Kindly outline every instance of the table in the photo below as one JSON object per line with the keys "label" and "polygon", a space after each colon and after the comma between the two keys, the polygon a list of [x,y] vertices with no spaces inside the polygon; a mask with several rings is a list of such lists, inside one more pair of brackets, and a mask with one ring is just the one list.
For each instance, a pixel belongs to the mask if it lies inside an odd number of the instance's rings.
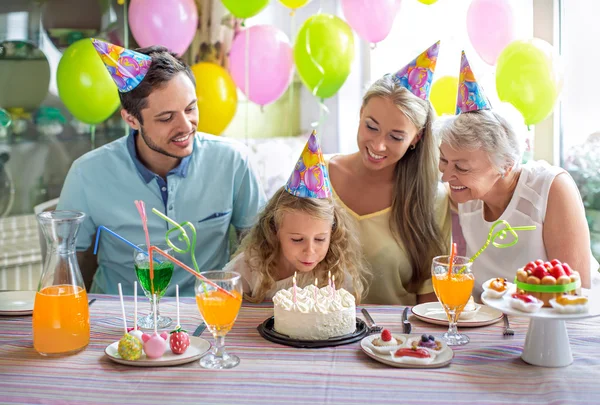
{"label": "table", "polygon": [[[407,403],[414,404],[511,404],[520,403],[587,404],[596,403],[600,393],[600,325],[596,318],[567,323],[574,360],[573,364],[564,368],[545,368],[530,366],[520,359],[527,327],[527,318],[509,318],[516,336],[504,338],[502,323],[474,329],[463,329],[472,339],[468,345],[455,349],[455,358],[447,368],[428,370],[391,368],[367,357],[360,349],[358,343],[333,348],[315,349],[297,349],[275,344],[262,339],[255,328],[273,313],[269,304],[244,304],[236,323],[226,339],[228,350],[241,358],[241,364],[236,369],[215,371],[202,369],[197,362],[170,368],[137,368],[120,365],[109,360],[104,354],[105,346],[121,338],[122,326],[118,296],[90,295],[98,300],[91,307],[91,341],[86,350],[70,357],[60,358],[42,358],[32,349],[31,317],[0,317],[0,403],[53,404],[59,403],[100,404],[112,403],[145,404],[333,404]],[[402,306],[366,306],[376,322],[400,333]],[[202,321],[192,298],[183,298],[181,308],[183,326],[191,332]],[[424,323],[411,316],[414,333],[441,334],[445,328]],[[161,304],[161,310],[174,318],[175,308],[173,298],[164,298]],[[126,300],[128,314],[133,309],[132,301],[129,296]],[[142,313],[150,308],[144,301],[140,306]],[[208,332],[204,332],[203,338],[213,341]]]}

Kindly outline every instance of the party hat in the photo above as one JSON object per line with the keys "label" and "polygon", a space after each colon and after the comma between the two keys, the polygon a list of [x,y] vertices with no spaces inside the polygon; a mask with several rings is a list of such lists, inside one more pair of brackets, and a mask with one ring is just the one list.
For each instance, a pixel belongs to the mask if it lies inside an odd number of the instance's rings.
{"label": "party hat", "polygon": [[285,187],[286,191],[291,194],[303,198],[330,198],[332,194],[328,171],[326,166],[318,140],[316,136],[314,129]]}
{"label": "party hat", "polygon": [[491,104],[485,95],[481,86],[477,82],[467,59],[464,51],[462,51],[461,60],[461,65],[459,75],[459,82],[456,111],[456,114],[487,109],[491,109]]}
{"label": "party hat", "polygon": [[119,91],[123,93],[131,91],[140,84],[148,71],[151,63],[151,57],[147,55],[109,43],[97,39],[91,38],[92,42],[95,48],[117,86]]}
{"label": "party hat", "polygon": [[416,58],[393,75],[394,81],[399,85],[409,90],[415,95],[424,100],[428,100],[433,76],[438,56],[440,40],[423,52]]}

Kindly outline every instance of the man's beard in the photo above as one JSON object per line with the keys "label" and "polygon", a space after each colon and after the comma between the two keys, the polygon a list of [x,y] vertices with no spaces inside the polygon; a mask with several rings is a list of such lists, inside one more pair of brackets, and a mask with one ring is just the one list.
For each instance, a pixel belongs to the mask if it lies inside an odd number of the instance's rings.
{"label": "man's beard", "polygon": [[139,132],[143,140],[148,147],[152,150],[163,155],[173,158],[177,159],[181,159],[184,157],[180,156],[177,156],[170,153],[160,147],[144,134],[143,126],[141,126]]}

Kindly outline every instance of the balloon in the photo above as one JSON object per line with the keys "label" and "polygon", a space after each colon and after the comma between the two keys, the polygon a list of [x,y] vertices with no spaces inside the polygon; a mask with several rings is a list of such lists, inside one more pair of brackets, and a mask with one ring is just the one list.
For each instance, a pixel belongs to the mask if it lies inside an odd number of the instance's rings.
{"label": "balloon", "polygon": [[306,5],[310,0],[279,0],[283,5],[289,8],[294,10],[302,7]]}
{"label": "balloon", "polygon": [[298,32],[294,49],[294,58],[298,73],[303,82],[312,92],[316,96],[320,98],[327,98],[333,96],[344,83],[349,74],[354,55],[354,41],[351,28],[344,21],[337,17],[329,14],[317,14],[306,20]]}
{"label": "balloon", "polygon": [[420,2],[427,5],[431,5],[437,2],[439,0],[417,0]]}
{"label": "balloon", "polygon": [[222,2],[227,9],[236,17],[241,18],[247,18],[252,17],[259,13],[262,9],[266,7],[270,0],[222,0]]}
{"label": "balloon", "polygon": [[467,14],[467,30],[470,40],[480,57],[487,63],[491,65],[495,64],[500,53],[509,43],[516,39],[516,35],[513,12],[508,0],[473,0],[469,7]]}
{"label": "balloon", "polygon": [[304,180],[307,188],[311,191],[316,193],[322,189],[324,184],[324,178],[322,170],[320,165],[316,165],[307,169],[307,170],[304,176]]}
{"label": "balloon", "polygon": [[[278,29],[270,25],[256,25],[241,31],[235,38],[230,49],[230,73],[235,83],[248,97],[252,101],[260,105],[266,105],[278,99],[288,87],[292,78],[293,66],[293,59],[292,48],[286,35]],[[246,88],[246,72],[248,76],[249,94]],[[247,53],[249,58],[249,64],[246,60]]]}
{"label": "balloon", "polygon": [[455,115],[458,86],[458,78],[453,76],[443,76],[434,82],[431,89],[430,100],[438,116],[447,115]]}
{"label": "balloon", "polygon": [[217,135],[221,134],[233,118],[237,108],[237,96],[235,84],[227,71],[219,65],[211,63],[202,62],[194,65],[191,68],[196,80],[196,93],[198,100],[199,118],[198,129],[199,131]]}
{"label": "balloon", "polygon": [[558,70],[558,64],[553,57],[553,47],[548,43],[540,39],[534,38],[530,40],[517,40],[508,45],[502,52],[498,58],[496,72],[496,88],[500,100],[508,102],[515,106],[522,114],[527,125],[533,125],[545,119],[552,111],[561,87],[561,82]]}
{"label": "balloon", "polygon": [[110,117],[120,104],[117,88],[105,66],[96,51],[90,40],[86,38],[74,43],[66,49],[59,63],[57,70],[57,84],[59,96],[67,108],[78,120],[88,124],[98,124]]}
{"label": "balloon", "polygon": [[395,0],[342,0],[342,9],[345,17],[349,25],[364,39],[368,42],[375,43],[379,42],[387,37],[392,27],[398,8]]}
{"label": "balloon", "polygon": [[182,55],[187,49],[195,36],[198,23],[198,11],[194,0],[131,0],[129,8],[129,22],[131,31],[137,43],[142,47],[146,47],[154,45],[162,45],[178,55]]}

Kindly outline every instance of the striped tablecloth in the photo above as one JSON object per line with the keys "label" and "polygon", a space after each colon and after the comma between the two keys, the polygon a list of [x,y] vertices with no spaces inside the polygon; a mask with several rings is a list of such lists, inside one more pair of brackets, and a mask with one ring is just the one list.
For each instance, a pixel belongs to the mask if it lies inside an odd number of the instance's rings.
{"label": "striped tablecloth", "polygon": [[[480,328],[464,330],[471,337],[471,343],[455,350],[455,358],[448,367],[428,370],[392,368],[372,360],[361,351],[358,343],[333,348],[315,349],[295,349],[262,340],[255,327],[273,313],[271,307],[264,305],[244,305],[235,326],[226,339],[228,350],[241,358],[241,364],[233,370],[213,371],[202,369],[197,362],[172,368],[136,368],[115,364],[104,355],[105,346],[120,338],[122,331],[118,298],[109,296],[95,296],[99,299],[91,308],[92,327],[90,344],[84,352],[65,358],[41,358],[32,348],[31,317],[15,318],[0,317],[0,401],[4,404],[20,403],[135,404],[361,404],[376,403],[437,404],[597,404],[600,397],[600,325],[598,318],[567,323],[575,362],[567,368],[549,369],[527,365],[519,358],[527,329],[527,319],[510,319],[516,333],[514,337],[502,337],[502,323]],[[401,307],[369,306],[369,310],[376,322],[400,332]],[[201,320],[192,299],[185,298],[182,307],[182,325],[192,332]],[[444,328],[423,323],[411,317],[414,332],[440,334]],[[164,313],[175,314],[172,299],[166,299],[161,305]],[[212,340],[206,331],[202,337]],[[149,308],[145,304],[140,307],[145,311]]]}

